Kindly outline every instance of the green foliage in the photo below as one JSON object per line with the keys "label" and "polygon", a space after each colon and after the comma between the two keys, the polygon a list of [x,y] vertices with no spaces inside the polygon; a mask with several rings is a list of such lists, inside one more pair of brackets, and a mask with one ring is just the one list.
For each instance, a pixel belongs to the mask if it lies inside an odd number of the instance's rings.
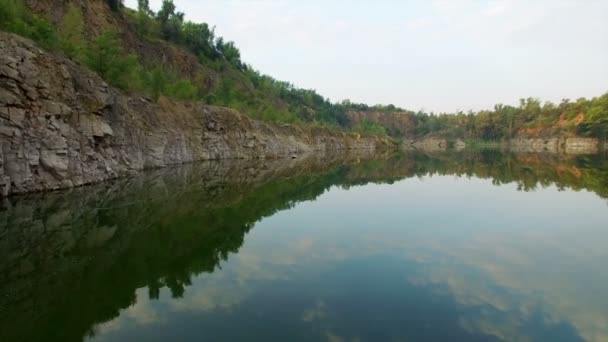
{"label": "green foliage", "polygon": [[223,74],[211,91],[205,92],[190,81],[181,80],[172,72],[153,66],[147,70],[141,71],[139,77],[142,90],[156,98],[161,95],[172,96],[184,99],[204,99],[207,103],[235,108],[257,118],[270,121],[291,122],[301,121],[318,122],[332,127],[347,126],[348,120],[344,108],[334,105],[312,90],[299,89],[286,82],[282,82],[261,74],[242,62],[240,52],[234,43],[216,36],[213,28],[207,24],[184,21],[184,14],[178,11],[173,0],[164,0],[159,11],[155,14],[150,9],[147,1],[138,1],[138,10],[134,18],[138,33],[142,37],[157,35],[156,39],[164,39],[179,45],[196,55],[202,64],[217,72]]}
{"label": "green foliage", "polygon": [[96,38],[92,43],[86,54],[86,62],[89,67],[114,86],[123,89],[127,89],[132,86],[135,78],[134,73],[138,67],[137,56],[127,54],[122,47],[120,39],[116,33],[108,30]]}
{"label": "green foliage", "polygon": [[192,84],[191,80],[182,79],[177,81],[170,86],[167,91],[167,95],[181,100],[193,100],[197,98],[198,92],[198,88]]}
{"label": "green foliage", "polygon": [[239,68],[241,68],[240,52],[232,41],[224,42],[224,40],[221,36],[216,41],[216,49],[218,53],[226,59],[226,60]]}
{"label": "green foliage", "polygon": [[196,54],[212,58],[217,58],[217,53],[213,47],[215,37],[214,28],[209,28],[208,24],[204,23],[200,24],[191,22],[185,22],[182,27],[182,42],[188,49]]}
{"label": "green foliage", "polygon": [[43,18],[30,14],[26,9],[22,0],[0,0],[0,29],[18,34],[31,39],[35,41],[44,47],[49,48],[56,48],[58,44],[57,36],[54,29],[48,21]]}
{"label": "green foliage", "polygon": [[393,121],[398,121],[401,125],[410,127],[402,127],[401,131],[411,132],[410,136],[420,136],[431,135],[454,139],[456,138],[489,141],[495,141],[512,138],[518,135],[529,136],[573,135],[577,134],[601,138],[608,138],[608,93],[599,97],[590,99],[580,98],[575,103],[566,99],[558,104],[547,102],[543,103],[539,100],[533,98],[521,99],[518,107],[499,104],[495,105],[493,110],[484,110],[477,112],[459,113],[445,113],[437,115],[432,113],[406,111],[393,106],[376,106],[372,107],[362,104],[356,104],[345,100],[341,105],[346,111],[379,112],[394,115]]}
{"label": "green foliage", "polygon": [[159,25],[161,37],[166,40],[179,44],[186,48],[191,52],[200,57],[204,57],[212,59],[216,59],[220,58],[227,61],[238,68],[243,67],[240,57],[240,52],[233,42],[225,42],[222,37],[215,37],[214,29],[209,27],[207,23],[195,23],[184,20],[184,12],[178,12],[173,0],[163,0],[160,10],[155,15],[149,8],[147,1],[138,3],[138,25],[141,31],[148,31],[153,24],[145,21],[144,17],[153,18],[155,22]]}
{"label": "green foliage", "polygon": [[165,23],[168,22],[171,17],[175,15],[176,7],[173,1],[171,0],[163,0],[161,7],[161,8],[158,12],[156,17],[161,23]]}
{"label": "green foliage", "polygon": [[148,70],[140,68],[139,74],[140,86],[142,91],[156,99],[162,95],[175,98],[181,100],[194,100],[198,98],[198,89],[191,81],[184,79],[180,79],[176,73],[167,70],[160,66],[156,66]]}
{"label": "green foliage", "polygon": [[579,127],[579,131],[584,134],[599,137],[604,139],[608,139],[608,93],[607,93],[597,98],[594,98],[589,104],[585,122]]}
{"label": "green foliage", "polygon": [[106,0],[107,3],[112,10],[116,12],[120,10],[123,5],[122,0]]}
{"label": "green foliage", "polygon": [[179,42],[181,38],[181,32],[184,19],[184,13],[180,12],[176,12],[176,7],[172,0],[163,0],[161,9],[158,12],[156,18],[160,24],[162,34],[163,38],[172,41]]}
{"label": "green foliage", "polygon": [[366,118],[360,123],[354,126],[353,125],[353,130],[357,132],[365,133],[366,134],[380,135],[384,135],[387,133],[386,132],[385,128],[378,124],[373,122],[370,120]]}
{"label": "green foliage", "polygon": [[156,22],[153,20],[154,12],[150,9],[148,0],[138,0],[138,10],[135,15],[136,19],[136,27],[137,33],[140,38],[144,38],[156,31]]}
{"label": "green foliage", "polygon": [[168,78],[162,68],[158,66],[147,72],[142,73],[143,87],[145,91],[156,99],[166,91],[166,86],[168,82]]}
{"label": "green foliage", "polygon": [[86,48],[86,39],[84,33],[84,23],[81,11],[79,8],[72,4],[71,4],[67,12],[64,16],[58,28],[60,45],[64,52],[70,57],[78,59],[82,59]]}
{"label": "green foliage", "polygon": [[150,16],[154,14],[149,5],[149,0],[139,0],[137,1],[138,5],[138,12],[140,12],[146,15]]}
{"label": "green foliage", "polygon": [[4,30],[13,32],[21,34],[21,30],[24,30],[23,26],[27,25],[26,20],[26,16],[24,6],[21,0],[0,0],[0,28]]}

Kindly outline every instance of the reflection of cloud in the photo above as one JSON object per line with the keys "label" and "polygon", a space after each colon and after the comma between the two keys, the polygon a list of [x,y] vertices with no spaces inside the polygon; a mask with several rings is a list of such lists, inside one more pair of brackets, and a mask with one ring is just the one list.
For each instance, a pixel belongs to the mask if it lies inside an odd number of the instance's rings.
{"label": "reflection of cloud", "polygon": [[[466,306],[487,306],[509,314],[513,319],[508,325],[494,317],[479,316],[475,319],[469,318],[465,325],[474,330],[478,330],[511,340],[520,335],[519,328],[539,309],[547,315],[545,324],[571,323],[585,339],[592,341],[608,340],[608,314],[608,289],[592,288],[585,278],[598,274],[598,284],[606,284],[606,278],[603,274],[601,260],[606,260],[608,252],[597,249],[608,239],[607,232],[572,230],[556,230],[543,233],[539,231],[529,232],[486,233],[466,241],[435,246],[424,255],[435,255],[435,261],[431,261],[430,282],[447,285],[458,302]],[[446,265],[436,264],[441,255],[450,257],[453,263]],[[463,266],[480,273],[475,276],[459,273]],[[587,269],[577,277],[577,268],[584,264]]]}
{"label": "reflection of cloud", "polygon": [[[399,250],[410,260],[424,264],[429,271],[426,278],[414,277],[406,279],[412,284],[423,285],[429,282],[447,286],[457,302],[466,307],[491,307],[497,314],[463,318],[463,324],[474,330],[480,331],[510,340],[524,338],[524,325],[542,310],[547,326],[560,324],[566,322],[571,323],[584,338],[595,341],[608,339],[608,322],[603,318],[608,317],[607,290],[587,291],[588,284],[581,279],[568,273],[580,265],[585,265],[595,271],[585,270],[584,277],[594,273],[603,274],[601,260],[608,258],[604,243],[608,238],[608,232],[585,231],[565,228],[548,229],[542,227],[529,230],[483,230],[473,233],[469,239],[444,238],[432,231],[422,232],[384,232],[380,230],[370,234],[349,234],[347,243],[314,235],[317,240],[292,238],[283,245],[265,254],[278,263],[287,259],[293,267],[302,267],[308,263],[323,262],[330,264],[339,260]],[[464,268],[469,269],[472,273],[459,273]],[[608,279],[602,279],[598,284],[606,284]],[[601,298],[594,298],[598,293],[603,294]],[[310,311],[305,317],[314,317]]]}
{"label": "reflection of cloud", "polygon": [[225,284],[210,283],[200,286],[196,286],[189,289],[184,298],[177,300],[172,300],[168,303],[172,311],[184,312],[182,311],[202,312],[222,309],[225,310],[237,305],[250,293],[245,288],[241,287],[236,284],[232,286]]}
{"label": "reflection of cloud", "polygon": [[[556,326],[562,322],[571,323],[584,338],[593,341],[608,340],[608,307],[605,302],[608,297],[607,289],[588,290],[588,283],[569,273],[577,265],[586,265],[585,275],[596,273],[603,277],[597,284],[607,284],[601,261],[608,257],[602,242],[608,240],[608,232],[561,229],[549,230],[540,229],[527,231],[523,230],[474,232],[470,238],[464,239],[443,238],[432,231],[419,232],[399,231],[350,234],[347,241],[337,241],[330,230],[311,239],[309,233],[294,233],[278,243],[271,238],[265,241],[273,246],[262,243],[246,244],[239,254],[231,258],[232,267],[223,269],[233,274],[228,278],[218,281],[214,290],[207,290],[205,295],[215,302],[237,304],[237,299],[228,300],[221,292],[252,296],[253,280],[266,280],[289,279],[290,275],[314,269],[318,271],[339,261],[351,258],[400,251],[408,260],[425,265],[426,273],[406,278],[410,283],[419,286],[434,284],[445,286],[460,305],[475,308],[492,308],[490,312],[481,310],[461,318],[461,326],[469,330],[490,334],[506,340],[526,340],[525,326],[541,311],[547,326]],[[317,302],[314,306],[304,311],[300,318],[307,322],[327,318],[324,302]],[[222,307],[222,304],[203,302],[202,307]],[[328,333],[328,339],[338,340],[343,337]],[[227,286],[231,282],[240,286]],[[604,295],[596,299],[597,294]]]}
{"label": "reflection of cloud", "polygon": [[324,301],[318,300],[314,306],[312,308],[305,310],[301,317],[302,321],[309,322],[322,319],[326,317],[327,315]]}
{"label": "reflection of cloud", "polygon": [[98,325],[94,327],[95,335],[102,336],[125,328],[129,326],[140,325],[159,324],[164,321],[158,311],[152,306],[152,302],[148,297],[146,288],[141,288],[136,290],[136,299],[133,305],[123,310],[118,318]]}
{"label": "reflection of cloud", "polygon": [[362,340],[358,337],[348,338],[340,336],[330,331],[326,331],[328,332],[325,332],[325,338],[326,336],[328,342],[349,342],[347,341],[354,342],[359,342]]}
{"label": "reflection of cloud", "polygon": [[[530,325],[538,324],[533,321],[540,314],[544,325],[551,327],[566,323],[573,325],[581,336],[592,341],[608,340],[608,304],[608,289],[596,287],[608,283],[604,262],[608,256],[604,243],[608,238],[608,230],[570,229],[562,226],[554,228],[504,229],[480,229],[461,232],[447,232],[453,227],[448,224],[437,228],[429,217],[428,229],[419,230],[402,226],[394,227],[379,225],[371,229],[361,229],[366,223],[354,222],[346,231],[329,227],[312,231],[305,222],[301,228],[281,225],[272,229],[273,221],[270,217],[259,222],[238,254],[232,255],[217,272],[196,277],[181,299],[161,298],[172,311],[191,312],[231,311],[272,282],[290,280],[295,274],[311,277],[329,270],[339,261],[387,253],[399,253],[409,262],[421,265],[423,271],[406,274],[406,280],[414,286],[439,288],[453,296],[456,302],[467,309],[459,318],[460,326],[471,332],[482,332],[507,340],[525,340]],[[123,312],[120,318],[99,327],[100,331],[105,332],[116,330],[129,319],[141,325],[159,321],[158,315],[138,291],[137,303]],[[319,300],[295,315],[304,322],[331,321],[326,304]],[[350,340],[327,329],[327,340]],[[595,284],[585,281],[590,275],[597,277]],[[576,267],[585,267],[577,277]]]}
{"label": "reflection of cloud", "polygon": [[344,342],[345,340],[345,339],[339,336],[334,334],[331,332],[326,332],[327,341],[330,342]]}

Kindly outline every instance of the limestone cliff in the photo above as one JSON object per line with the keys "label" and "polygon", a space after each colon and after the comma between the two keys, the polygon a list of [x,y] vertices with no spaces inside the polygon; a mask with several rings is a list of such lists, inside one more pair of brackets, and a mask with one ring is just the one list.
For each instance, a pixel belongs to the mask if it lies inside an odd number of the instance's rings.
{"label": "limestone cliff", "polygon": [[364,111],[350,110],[347,115],[352,125],[362,124],[366,120],[379,125],[385,128],[387,133],[388,134],[395,137],[411,137],[415,135],[416,121],[415,123],[414,113],[398,111],[394,112],[385,112],[377,110],[368,110]]}
{"label": "limestone cliff", "polygon": [[601,144],[598,139],[594,138],[570,137],[552,137],[548,138],[516,138],[509,141],[508,143],[511,150],[519,152],[542,152],[555,153],[578,154],[589,154],[598,153],[602,148]]}
{"label": "limestone cliff", "polygon": [[278,158],[331,150],[388,148],[394,144],[387,138],[343,133],[321,128],[266,123],[253,120],[233,110],[194,103],[175,103],[165,99],[156,102],[142,97],[126,95],[110,87],[94,73],[71,61],[43,50],[30,41],[15,35],[0,32],[0,144],[0,195],[65,188],[101,181],[145,169],[209,159],[242,158]]}

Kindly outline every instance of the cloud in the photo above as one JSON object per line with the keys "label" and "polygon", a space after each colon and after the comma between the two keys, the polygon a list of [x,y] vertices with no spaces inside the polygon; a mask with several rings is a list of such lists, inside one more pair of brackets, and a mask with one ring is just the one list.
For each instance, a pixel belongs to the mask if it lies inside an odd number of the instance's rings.
{"label": "cloud", "polygon": [[490,3],[489,4],[482,12],[484,16],[493,17],[499,16],[504,14],[508,11],[511,4],[512,4],[511,1],[503,0],[497,0],[499,1],[494,1]]}

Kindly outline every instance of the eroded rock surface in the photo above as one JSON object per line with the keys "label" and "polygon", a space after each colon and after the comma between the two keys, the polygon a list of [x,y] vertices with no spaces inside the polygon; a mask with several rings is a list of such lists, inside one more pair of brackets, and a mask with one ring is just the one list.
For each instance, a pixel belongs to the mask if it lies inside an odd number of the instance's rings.
{"label": "eroded rock surface", "polygon": [[553,138],[517,138],[509,141],[509,146],[512,150],[520,152],[544,152],[555,153],[578,154],[590,154],[599,152],[600,147],[598,139],[592,138],[571,137],[563,138],[551,137]]}

